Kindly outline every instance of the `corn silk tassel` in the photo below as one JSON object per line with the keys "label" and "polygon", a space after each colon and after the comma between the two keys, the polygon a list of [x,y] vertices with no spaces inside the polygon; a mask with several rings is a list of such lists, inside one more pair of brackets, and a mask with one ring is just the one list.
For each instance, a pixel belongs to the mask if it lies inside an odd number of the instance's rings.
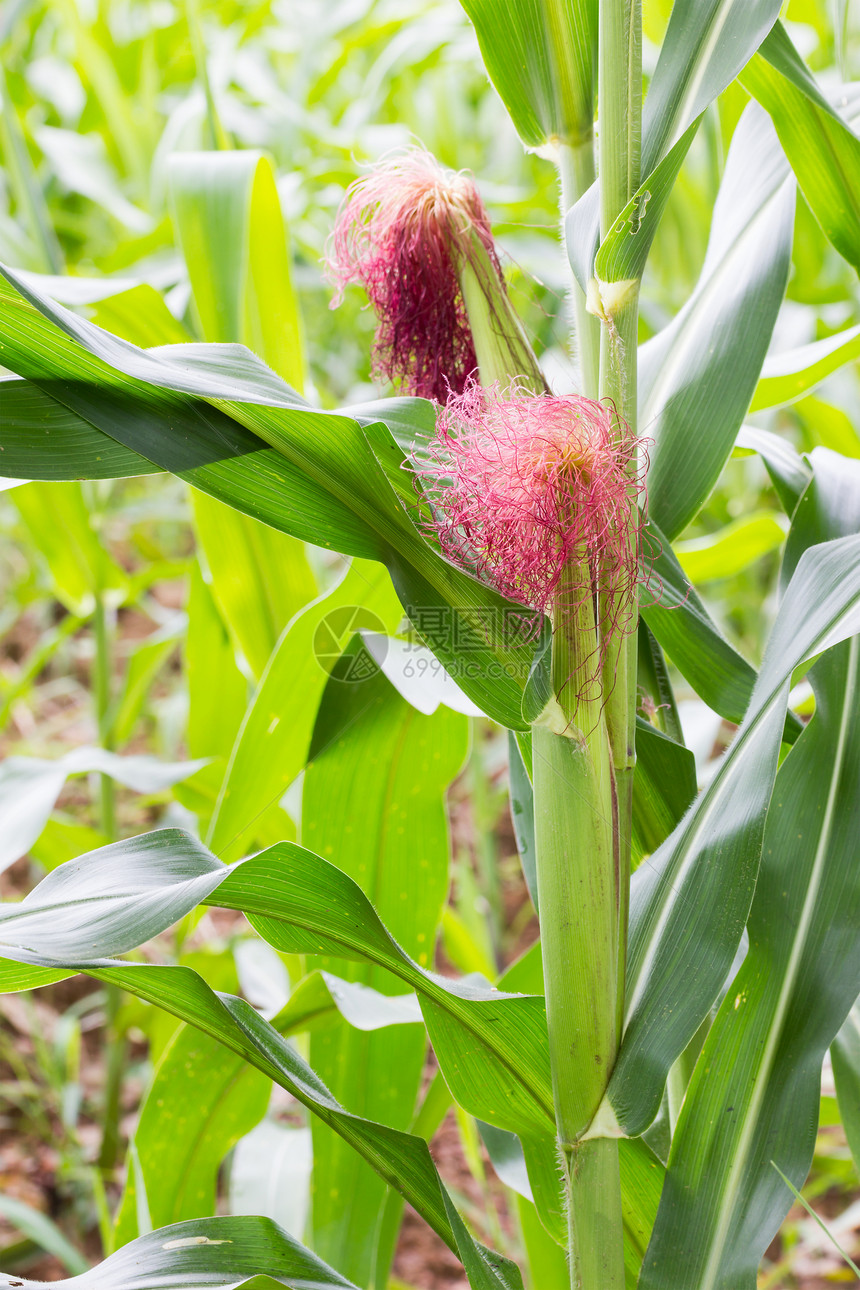
{"label": "corn silk tassel", "polygon": [[340,305],[347,285],[361,285],[378,320],[373,352],[373,371],[378,380],[397,383],[405,393],[445,403],[450,393],[462,394],[478,371],[484,383],[520,377],[536,390],[545,388],[539,367],[510,302],[488,215],[473,178],[466,172],[449,172],[427,151],[416,149],[390,155],[347,188],[326,251],[326,275],[336,290],[330,307]]}

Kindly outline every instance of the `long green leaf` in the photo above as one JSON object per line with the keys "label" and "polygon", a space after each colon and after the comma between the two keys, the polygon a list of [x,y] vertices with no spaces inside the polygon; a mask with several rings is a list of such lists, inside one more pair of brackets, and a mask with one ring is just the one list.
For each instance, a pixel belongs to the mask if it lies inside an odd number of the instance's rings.
{"label": "long green leaf", "polygon": [[630,279],[641,279],[653,239],[677,177],[699,124],[698,117],[687,129],[651,172],[627,205],[619,214],[599,246],[594,263],[594,274],[600,284],[618,282]]}
{"label": "long green leaf", "polygon": [[[817,703],[812,721],[779,771],[765,832],[761,867],[749,921],[750,949],[714,1021],[687,1094],[670,1155],[668,1175],[642,1285],[678,1288],[678,1268],[684,1268],[684,1284],[699,1290],[753,1290],[757,1264],[792,1203],[790,1186],[801,1187],[813,1159],[822,1057],[854,1002],[860,982],[860,959],[854,931],[860,912],[860,887],[856,875],[856,844],[860,823],[856,786],[860,772],[860,637],[832,649],[811,671]],[[840,532],[860,532],[860,490],[856,463],[842,462],[842,468],[817,471],[798,510],[787,555],[791,564],[807,544]],[[854,488],[844,489],[842,474],[853,467]]]}
{"label": "long green leaf", "polygon": [[[350,1114],[339,1105],[289,1043],[246,1002],[230,995],[214,993],[196,973],[187,968],[150,965],[116,965],[104,959],[72,965],[159,1005],[219,1040],[289,1091],[314,1114],[336,1129],[426,1220],[464,1262],[471,1285],[478,1290],[521,1290],[522,1283],[515,1265],[477,1245],[469,1235],[436,1170],[424,1140]],[[33,949],[13,949],[16,956],[39,957]]]}
{"label": "long green leaf", "polygon": [[[401,947],[425,967],[432,963],[436,930],[448,890],[449,841],[443,794],[465,759],[468,727],[466,718],[443,707],[428,717],[411,707],[376,668],[363,646],[354,640],[342,657],[352,668],[353,682],[342,681],[340,667],[328,681],[318,712],[304,778],[301,816],[303,841],[319,853],[333,856],[372,900],[377,913]],[[311,1036],[310,1062],[330,1091],[354,1112],[403,1130],[410,1126],[419,1092],[426,1047],[424,1027],[399,1027],[363,1033],[343,1021]],[[313,1125],[312,1243],[319,1253],[361,1285],[385,1274],[379,1266],[378,1233],[387,1191],[383,1181],[332,1131],[318,1122]],[[390,994],[397,987],[388,973],[369,965],[324,958],[321,966],[350,981]]]}
{"label": "long green leaf", "polygon": [[702,582],[736,576],[763,556],[781,547],[785,540],[785,530],[771,511],[762,510],[743,517],[704,537],[676,544],[675,553],[684,571],[693,581]]}
{"label": "long green leaf", "polygon": [[838,1104],[844,1130],[855,1165],[860,1159],[860,1012],[856,1003],[831,1044],[830,1051]]}
{"label": "long green leaf", "polygon": [[[228,1290],[274,1290],[279,1285],[301,1290],[356,1290],[355,1286],[322,1262],[269,1219],[239,1216],[223,1218],[209,1218],[174,1224],[143,1236],[117,1251],[99,1265],[77,1276],[54,1283],[66,1290],[115,1290],[120,1286],[133,1286],[138,1290],[194,1290],[203,1284]],[[28,1290],[41,1290],[45,1283],[15,1277],[4,1282]]]}
{"label": "long green leaf", "polygon": [[626,1021],[620,1052],[606,1095],[618,1121],[627,1133],[642,1133],[657,1113],[669,1067],[693,1036],[725,981],[746,920],[758,870],[765,820],[773,788],[792,673],[804,663],[860,629],[860,536],[816,545],[802,555],[782,603],[744,721],[710,785],[666,842],[635,874],[632,886]]}
{"label": "long green leaf", "polygon": [[88,1261],[75,1246],[71,1244],[62,1231],[48,1215],[13,1196],[0,1195],[0,1217],[44,1251],[53,1255],[73,1274],[86,1273],[89,1267]]}
{"label": "long green leaf", "polygon": [[[826,235],[843,257],[856,268],[860,268],[860,139],[825,99],[782,26],[778,24],[765,41],[759,54],[751,61],[742,78],[743,83],[771,115],[778,134],[807,202]],[[856,113],[856,93],[851,105]]]}
{"label": "long green leaf", "polygon": [[523,142],[531,149],[559,142],[574,146],[588,140],[592,132],[594,84],[596,71],[598,8],[596,0],[462,0],[463,7],[474,25],[487,71],[506,107]]}
{"label": "long green leaf", "polygon": [[755,52],[777,20],[781,6],[780,0],[675,0],[656,68],[650,84],[643,115],[643,173],[648,174],[689,126],[734,79]]}
{"label": "long green leaf", "polygon": [[[756,671],[734,648],[720,632],[682,568],[668,541],[651,520],[646,531],[645,543],[654,553],[641,604],[642,618],[674,664],[708,705],[728,720],[739,723],[742,719],[754,687]],[[801,730],[798,721],[790,714],[786,726],[786,739],[792,741]]]}
{"label": "long green leaf", "polygon": [[[168,164],[173,219],[186,261],[202,337],[209,341],[235,341],[246,345],[301,393],[305,380],[298,304],[292,284],[284,221],[271,164],[260,154],[249,150],[174,154]],[[255,675],[259,676],[281,632],[296,611],[316,595],[316,584],[299,543],[198,492],[194,497],[195,527],[206,553],[216,598]],[[122,333],[137,344],[144,341],[126,330]]]}
{"label": "long green leaf", "polygon": [[[237,1054],[192,1026],[180,1026],[160,1059],[145,1099],[132,1144],[125,1190],[116,1223],[117,1242],[122,1245],[138,1234],[138,1210],[144,1211],[154,1225],[210,1216],[214,1211],[218,1170],[228,1150],[264,1116],[271,1092],[271,1081]],[[414,994],[392,999],[317,971],[304,979],[271,1024],[281,1036],[332,1025],[339,1016],[365,1032],[421,1020]]]}
{"label": "long green leaf", "polygon": [[5,477],[42,480],[99,479],[159,473],[160,468],[107,435],[99,435],[88,422],[44,393],[38,386],[14,376],[1,376],[0,381],[0,466]]}
{"label": "long green leaf", "polygon": [[[530,659],[521,644],[525,612],[447,562],[420,536],[417,499],[401,469],[404,455],[379,417],[379,404],[372,406],[367,419],[315,411],[249,352],[238,346],[171,346],[144,351],[106,333],[38,295],[6,269],[5,276],[20,288],[0,290],[0,338],[4,360],[105,431],[145,449],[148,456],[213,495],[305,540],[386,562],[405,609],[447,668],[458,676],[478,706],[511,727],[521,727],[520,698]],[[420,400],[392,400],[392,422],[409,415],[417,427],[433,419],[432,406]],[[267,453],[264,442],[278,449]]]}
{"label": "long green leaf", "polygon": [[[197,841],[178,830],[167,829],[107,847],[53,871],[20,904],[0,906],[0,953],[23,962],[58,967],[63,959],[81,962],[128,951],[170,925],[203,901],[243,910],[266,939],[285,952],[329,954],[382,966],[418,991],[425,1018],[451,1090],[468,1111],[491,1123],[517,1131],[544,1130],[553,1119],[543,998],[506,994],[471,983],[439,977],[419,966],[394,942],[363,892],[348,876],[318,856],[292,843],[281,843],[249,859],[225,867]],[[99,939],[94,943],[93,920],[99,927]],[[117,881],[118,859],[121,863],[122,885]]]}
{"label": "long green leaf", "polygon": [[795,401],[814,388],[828,376],[845,364],[856,360],[860,355],[860,325],[837,332],[833,335],[801,347],[769,356],[766,360],[750,408],[751,412],[784,405]]}
{"label": "long green leaf", "polygon": [[218,854],[228,860],[241,854],[245,837],[257,819],[283,795],[305,766],[318,706],[334,661],[353,632],[363,629],[394,630],[402,614],[384,568],[356,559],[338,585],[299,614],[287,627],[271,657],[238,732],[218,794],[207,841]]}
{"label": "long green leaf", "polygon": [[317,585],[302,544],[295,538],[279,532],[195,489],[192,500],[196,531],[211,579],[212,590],[221,613],[255,676],[261,675],[283,630],[296,613],[317,596]]}
{"label": "long green leaf", "polygon": [[650,441],[649,510],[658,526],[673,540],[699,510],[722,472],[756,387],[786,286],[793,229],[794,186],[769,121],[760,109],[747,109],[735,132],[715,208],[705,263],[690,299],[671,323],[641,348],[639,408],[639,430]]}
{"label": "long green leaf", "polygon": [[205,763],[201,760],[179,763],[163,763],[148,755],[123,756],[98,748],[80,747],[53,761],[17,756],[7,757],[0,765],[0,808],[4,821],[3,835],[0,839],[0,872],[21,857],[40,836],[69,775],[97,772],[107,775],[137,792],[150,793],[162,791],[199,770]]}
{"label": "long green leaf", "polygon": [[248,346],[299,392],[304,386],[304,365],[298,304],[292,284],[284,221],[271,163],[257,151],[243,150],[172,154],[168,164],[172,214],[189,273],[196,311],[204,338],[209,341],[237,341]]}
{"label": "long green leaf", "polygon": [[634,777],[633,796],[633,838],[635,851],[639,856],[656,851],[678,824],[696,796],[695,760],[692,752],[638,717],[637,722],[637,760]]}
{"label": "long green leaf", "polygon": [[189,1026],[180,1026],[162,1055],[143,1105],[132,1143],[126,1187],[116,1221],[116,1244],[123,1245],[139,1234],[138,1210],[145,1209],[154,1228],[189,1219],[210,1217],[214,1212],[218,1170],[229,1149],[262,1119],[269,1101],[271,1083],[261,1072],[248,1065],[215,1040]]}
{"label": "long green leaf", "polygon": [[32,544],[42,555],[49,566],[55,595],[77,617],[93,613],[97,593],[116,604],[122,603],[129,595],[128,580],[124,571],[108,553],[91,522],[90,510],[80,483],[34,482],[15,491],[13,502],[28,530]]}
{"label": "long green leaf", "polygon": [[[195,489],[192,496],[196,533],[219,608],[253,673],[259,677],[287,621],[316,594],[317,586],[301,542]],[[203,273],[202,262],[195,257],[193,279],[201,278],[209,300],[228,292],[234,273],[240,278],[235,293],[244,301],[245,260],[235,263],[234,237],[239,237],[239,251],[251,226],[264,245],[254,244],[254,257],[265,253],[265,238],[247,212],[244,188],[226,182],[237,179],[236,166],[195,166],[194,159],[250,157],[253,163],[245,178],[256,195],[259,164],[251,154],[192,154],[189,173],[183,172],[185,210],[194,227],[188,234],[192,247],[208,243],[203,232],[221,233],[228,253],[211,257],[220,281],[213,283],[211,273]],[[99,314],[110,318],[113,333],[143,348],[176,341],[176,323],[160,296],[149,288],[151,295],[128,310],[118,308],[122,296],[101,301]],[[282,244],[283,267],[275,253],[271,267],[272,291],[278,301],[286,291],[287,304],[273,310],[279,346],[284,332],[285,315],[294,311],[288,271],[285,284],[278,284],[278,271],[288,269]],[[216,317],[207,333],[208,338],[253,342],[257,332],[227,311],[227,318]],[[237,228],[225,217],[226,229],[218,219],[218,199],[224,187],[230,188],[227,204],[238,198]],[[301,353],[297,350],[296,371],[301,375]],[[249,304],[249,318],[258,316]],[[216,189],[210,194],[207,183]]]}

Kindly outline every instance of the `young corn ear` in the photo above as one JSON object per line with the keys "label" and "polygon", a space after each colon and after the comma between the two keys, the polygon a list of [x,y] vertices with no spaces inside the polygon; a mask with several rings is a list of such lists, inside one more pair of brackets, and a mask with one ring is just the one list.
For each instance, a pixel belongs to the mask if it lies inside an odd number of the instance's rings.
{"label": "young corn ear", "polygon": [[645,484],[627,473],[636,448],[629,436],[619,436],[615,415],[607,405],[579,396],[534,395],[515,384],[507,388],[470,385],[462,395],[450,397],[438,416],[436,438],[414,463],[434,512],[434,530],[444,553],[455,563],[468,566],[508,597],[541,612],[552,613],[557,627],[569,622],[583,602],[593,600],[599,589],[606,611],[592,671],[599,672],[609,637],[631,621],[627,610],[635,595],[638,573],[640,520],[636,499]]}
{"label": "young corn ear", "polygon": [[471,175],[446,170],[426,151],[415,149],[387,157],[348,188],[327,248],[326,274],[337,290],[331,306],[338,306],[348,283],[361,284],[378,319],[373,359],[376,377],[398,383],[406,393],[444,403],[451,392],[461,395],[476,372],[484,382],[520,376],[541,383],[538,365],[511,308],[486,209]]}

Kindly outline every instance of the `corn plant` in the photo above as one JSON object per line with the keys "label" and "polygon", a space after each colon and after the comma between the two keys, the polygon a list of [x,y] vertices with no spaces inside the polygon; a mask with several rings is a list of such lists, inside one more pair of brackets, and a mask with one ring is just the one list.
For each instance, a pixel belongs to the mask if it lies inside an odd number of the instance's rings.
{"label": "corn plant", "polygon": [[[524,145],[556,163],[578,373],[576,393],[554,390],[512,300],[478,180],[415,148],[389,155],[347,191],[326,254],[335,301],[360,286],[378,319],[372,364],[401,394],[329,410],[306,398],[302,329],[271,165],[260,154],[231,150],[204,74],[212,151],[175,155],[167,177],[171,212],[188,271],[197,341],[148,288],[122,307],[106,293],[94,321],[57,302],[53,282],[6,267],[0,292],[0,356],[5,367],[0,469],[8,479],[98,480],[168,471],[190,484],[209,580],[195,582],[190,641],[194,757],[216,757],[187,790],[202,836],[171,827],[114,842],[57,867],[22,901],[2,908],[2,987],[29,990],[81,971],[188,1024],[160,1062],[130,1158],[114,1253],[75,1285],[386,1286],[405,1200],[461,1259],[470,1286],[514,1290],[523,1284],[518,1262],[478,1241],[439,1175],[426,1143],[451,1099],[479,1124],[498,1173],[519,1195],[532,1286],[714,1290],[747,1287],[812,1163],[822,1060],[830,1044],[847,1109],[859,1069],[849,1014],[860,991],[857,920],[860,483],[855,462],[828,450],[803,457],[745,416],[797,400],[857,353],[855,327],[787,352],[768,353],[788,282],[797,192],[836,254],[860,267],[860,146],[855,88],[826,92],[798,54],[774,0],[675,0],[643,103],[641,14],[636,0],[464,0],[490,76]],[[521,857],[540,922],[540,942],[496,982],[437,975],[432,952],[448,874],[443,795],[465,757],[465,716],[480,713],[509,732],[511,799]],[[701,510],[734,452],[761,458],[789,524],[775,618],[757,671],[724,637],[686,576],[672,545]],[[224,1151],[262,1118],[271,1082],[288,1091],[313,1121],[312,1251],[264,1217],[207,1217],[175,1224],[193,1135],[206,1129]],[[640,346],[639,299],[650,251],[695,135],[715,119],[717,100],[736,104],[701,275],[677,314]],[[283,1007],[255,1007],[192,959],[159,964],[125,957],[207,904],[240,911],[299,983]],[[701,793],[683,737],[667,659],[708,707],[738,728]],[[253,851],[284,819],[267,814],[303,771],[300,834]],[[348,573],[323,595],[301,543],[352,558]],[[808,672],[815,713],[804,725],[790,696]],[[441,1072],[419,1100],[426,1036]],[[238,649],[257,685],[247,712],[234,658]],[[181,1105],[191,1067],[207,1091],[198,1109]],[[36,217],[48,268],[55,245]],[[290,1036],[311,1032],[307,1061]]]}

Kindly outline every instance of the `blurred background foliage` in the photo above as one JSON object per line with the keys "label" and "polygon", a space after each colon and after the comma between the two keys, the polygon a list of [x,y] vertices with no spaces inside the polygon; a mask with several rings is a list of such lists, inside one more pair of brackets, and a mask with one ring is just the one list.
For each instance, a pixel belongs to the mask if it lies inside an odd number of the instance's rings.
{"label": "blurred background foliage", "polygon": [[[355,288],[333,313],[320,259],[344,189],[366,164],[417,139],[449,166],[473,170],[489,207],[515,302],[558,391],[573,387],[567,269],[559,241],[556,172],[547,159],[526,154],[485,76],[473,32],[456,0],[4,0],[0,16],[0,260],[53,279],[55,296],[117,333],[151,334],[151,343],[217,336],[218,319],[205,314],[205,279],[220,272],[183,219],[169,162],[173,154],[217,148],[260,151],[271,160],[286,229],[305,346],[305,393],[325,407],[369,398],[373,318]],[[84,743],[176,761],[215,753],[217,761],[176,786],[120,787],[113,819],[92,779],[71,778],[29,854],[1,879],[7,894],[24,891],[41,872],[107,839],[158,822],[206,822],[247,703],[286,622],[341,574],[342,563],[198,499],[175,478],[157,474],[118,482],[26,484],[0,493],[0,702],[3,754],[52,757]],[[70,1271],[110,1247],[113,1175],[94,1162],[107,1101],[119,1096],[119,1123],[126,1136],[166,1033],[141,1004],[112,1015],[112,1001],[98,992],[3,1003],[0,1184],[12,1199],[0,1263],[50,1255]],[[451,793],[454,887],[442,927],[447,961],[460,970],[494,974],[534,937],[534,923],[507,820],[506,757],[501,731],[478,722],[467,767]],[[785,521],[759,457],[736,454],[707,505],[677,546],[683,563],[728,636],[756,663],[770,618]],[[708,111],[671,197],[645,273],[641,339],[665,325],[687,298],[701,266],[728,144],[747,97],[736,83]],[[791,350],[860,322],[855,273],[828,243],[799,195],[791,276],[772,349]],[[796,402],[750,419],[807,452],[819,444],[860,458],[860,388],[856,363],[849,363]],[[860,76],[860,16],[846,0],[792,0],[783,8],[793,40],[827,89]],[[799,1209],[789,1221],[762,1285],[795,1285],[794,1277],[841,1275],[817,1231]],[[841,1211],[857,1185],[832,1096],[826,1096],[819,1152],[807,1196],[827,1195],[823,1213]],[[208,961],[212,982],[231,982],[240,928],[209,913],[173,949]],[[473,1122],[458,1117],[463,1194],[476,1222],[501,1223]],[[727,738],[728,729],[681,685],[679,695],[702,774]],[[241,841],[246,848],[295,834],[290,798],[254,818]],[[645,0],[646,74],[652,69],[671,5],[668,0]],[[125,1078],[119,1094],[101,1067],[105,1026],[124,1045]],[[249,256],[280,245],[270,219],[251,231]],[[16,1158],[12,1140],[25,1143],[32,1165]],[[242,951],[238,976],[252,972]],[[224,244],[226,259],[246,252]]]}

